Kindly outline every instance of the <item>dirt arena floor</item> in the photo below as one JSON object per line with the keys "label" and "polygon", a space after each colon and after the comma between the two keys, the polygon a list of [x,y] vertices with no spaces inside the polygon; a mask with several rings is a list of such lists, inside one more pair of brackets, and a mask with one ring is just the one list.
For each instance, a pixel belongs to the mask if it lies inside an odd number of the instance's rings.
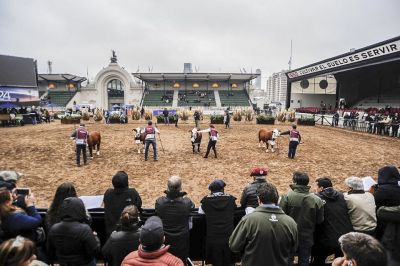
{"label": "dirt arena floor", "polygon": [[[249,169],[254,166],[265,166],[269,168],[268,180],[277,186],[280,194],[288,191],[293,171],[300,170],[308,173],[312,181],[319,176],[330,176],[339,189],[344,189],[344,179],[349,176],[372,176],[376,178],[378,169],[387,164],[400,165],[400,140],[391,138],[327,127],[298,127],[304,141],[298,148],[295,160],[287,159],[288,136],[279,137],[280,151],[272,154],[264,152],[258,145],[258,130],[263,127],[287,130],[289,125],[264,126],[255,124],[233,123],[231,129],[226,129],[221,125],[216,125],[221,137],[217,144],[218,160],[211,154],[207,160],[203,158],[209,138],[204,133],[200,154],[192,154],[189,129],[193,128],[194,122],[182,123],[179,127],[159,125],[164,153],[158,140],[159,161],[150,160],[145,163],[143,154],[138,154],[133,139],[132,129],[145,123],[114,124],[108,125],[91,122],[86,123],[89,131],[100,131],[102,136],[101,155],[89,160],[89,164],[80,168],[76,167],[73,141],[69,137],[74,129],[74,125],[62,125],[57,121],[52,123],[32,126],[0,128],[1,135],[0,150],[0,170],[15,170],[24,174],[19,184],[20,187],[30,187],[37,198],[37,207],[48,207],[52,199],[57,186],[64,182],[74,182],[79,195],[102,195],[111,185],[111,178],[119,169],[128,172],[130,186],[137,189],[143,200],[143,206],[152,208],[156,198],[163,194],[169,175],[180,175],[183,180],[183,189],[197,206],[203,196],[209,193],[208,184],[215,178],[223,179],[227,183],[226,192],[236,196],[239,202],[241,192],[245,185],[253,179],[249,175]],[[202,129],[208,125],[204,121]]]}

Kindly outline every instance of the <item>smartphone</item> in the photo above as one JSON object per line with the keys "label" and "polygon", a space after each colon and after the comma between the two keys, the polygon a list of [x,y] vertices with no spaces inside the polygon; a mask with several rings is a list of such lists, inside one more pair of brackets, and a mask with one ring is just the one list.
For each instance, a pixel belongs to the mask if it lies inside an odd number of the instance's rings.
{"label": "smartphone", "polygon": [[19,195],[29,195],[30,193],[30,189],[28,188],[17,188],[16,190],[16,194]]}

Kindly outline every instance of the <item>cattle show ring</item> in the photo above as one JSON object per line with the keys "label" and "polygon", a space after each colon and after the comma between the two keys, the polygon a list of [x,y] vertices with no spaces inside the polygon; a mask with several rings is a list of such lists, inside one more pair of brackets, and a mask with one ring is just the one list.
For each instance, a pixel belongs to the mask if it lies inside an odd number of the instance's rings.
{"label": "cattle show ring", "polygon": [[[129,185],[136,188],[143,200],[143,207],[153,208],[155,199],[161,195],[166,188],[167,179],[172,175],[182,176],[184,189],[198,207],[202,197],[208,194],[208,184],[216,178],[223,179],[227,184],[226,191],[239,199],[242,191],[246,184],[252,181],[248,171],[255,166],[264,166],[269,168],[267,180],[277,185],[280,195],[290,190],[293,171],[303,171],[309,174],[312,183],[317,177],[328,176],[332,178],[335,187],[345,190],[344,179],[350,176],[372,176],[376,178],[378,169],[384,165],[399,165],[398,153],[400,146],[400,139],[386,137],[327,126],[297,126],[302,138],[302,142],[298,147],[295,160],[287,157],[289,136],[278,136],[275,152],[266,153],[264,147],[259,147],[258,132],[262,129],[285,131],[291,128],[292,122],[277,122],[273,125],[256,124],[256,121],[232,121],[231,128],[226,129],[224,125],[215,124],[220,136],[217,144],[218,158],[214,158],[212,153],[207,159],[203,158],[208,143],[208,134],[204,133],[199,153],[193,153],[190,132],[195,126],[195,122],[190,115],[188,120],[179,122],[178,127],[155,123],[160,131],[162,148],[158,137],[158,161],[145,161],[143,153],[138,154],[133,129],[146,126],[147,119],[131,120],[125,124],[109,124],[92,120],[84,121],[89,132],[99,131],[102,138],[100,156],[95,153],[86,166],[76,167],[74,145],[70,137],[77,125],[63,124],[58,120],[51,123],[32,126],[2,128],[2,140],[0,144],[0,164],[3,169],[15,170],[24,174],[20,181],[19,187],[29,187],[36,196],[38,207],[48,207],[58,186],[65,182],[72,182],[77,189],[78,195],[103,195],[107,188],[112,187],[111,178],[119,170],[125,171],[129,176]],[[201,129],[209,128],[210,118],[205,116],[199,125]],[[148,157],[152,156],[152,148]]]}

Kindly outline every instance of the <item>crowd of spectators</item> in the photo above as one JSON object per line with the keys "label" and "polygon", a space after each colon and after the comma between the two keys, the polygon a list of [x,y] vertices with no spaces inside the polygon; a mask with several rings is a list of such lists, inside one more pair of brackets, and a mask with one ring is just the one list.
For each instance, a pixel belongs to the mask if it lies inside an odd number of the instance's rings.
{"label": "crowd of spectators", "polygon": [[208,186],[210,193],[204,196],[198,209],[182,189],[182,179],[176,175],[168,178],[166,194],[155,200],[155,215],[148,218],[144,224],[140,219],[142,201],[138,191],[129,187],[128,175],[121,170],[112,177],[112,187],[103,195],[107,240],[102,249],[97,233],[91,229],[92,220],[82,200],[78,198],[75,187],[70,183],[61,184],[57,189],[44,221],[35,208],[35,197],[31,191],[25,192],[19,190],[16,183],[18,178],[0,180],[0,212],[1,228],[0,265],[42,265],[36,259],[61,265],[96,265],[96,258],[101,257],[111,265],[189,265],[190,233],[192,226],[191,213],[195,211],[205,216],[206,225],[205,246],[205,262],[214,265],[229,265],[241,259],[241,265],[264,265],[267,261],[273,265],[292,265],[296,260],[298,265],[325,265],[327,258],[333,254],[335,258],[332,265],[400,265],[400,175],[397,167],[388,165],[379,169],[376,186],[369,182],[373,178],[348,177],[344,182],[348,190],[341,192],[337,190],[329,177],[316,177],[312,192],[308,173],[294,171],[290,191],[280,197],[275,185],[267,180],[268,170],[265,166],[253,168],[250,173],[253,179],[243,190],[240,201],[241,207],[246,213],[235,227],[234,219],[237,208],[235,197],[225,192],[226,183],[220,179],[213,180]]}

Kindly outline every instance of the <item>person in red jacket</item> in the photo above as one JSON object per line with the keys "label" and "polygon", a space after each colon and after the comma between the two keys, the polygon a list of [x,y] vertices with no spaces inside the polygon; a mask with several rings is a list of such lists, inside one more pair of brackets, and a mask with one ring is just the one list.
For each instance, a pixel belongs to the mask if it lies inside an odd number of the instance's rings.
{"label": "person in red jacket", "polygon": [[170,245],[164,246],[164,234],[162,221],[158,216],[153,216],[148,219],[143,227],[142,227],[139,240],[140,241],[139,250],[129,253],[122,262],[121,266],[149,266],[153,265],[166,266],[182,266],[184,265],[182,261],[168,252]]}
{"label": "person in red jacket", "polygon": [[280,135],[289,135],[290,139],[289,144],[288,158],[293,159],[294,159],[296,153],[297,145],[300,144],[301,140],[301,136],[298,130],[297,131],[297,127],[294,123],[292,126],[292,129],[284,132],[280,133]]}

